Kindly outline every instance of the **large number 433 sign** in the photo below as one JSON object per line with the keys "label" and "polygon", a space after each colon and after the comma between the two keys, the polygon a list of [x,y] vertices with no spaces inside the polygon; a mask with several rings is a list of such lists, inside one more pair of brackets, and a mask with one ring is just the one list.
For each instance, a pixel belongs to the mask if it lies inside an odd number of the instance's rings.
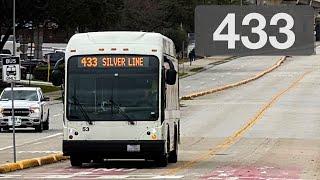
{"label": "large number 433 sign", "polygon": [[196,8],[196,50],[197,54],[206,56],[211,55],[311,55],[314,51],[314,35],[313,30],[314,14],[312,8],[305,6],[275,6],[271,7],[265,6],[261,7],[253,6],[201,6]]}
{"label": "large number 433 sign", "polygon": [[[255,27],[251,27],[251,33],[256,33],[259,37],[257,42],[251,42],[249,36],[241,36],[235,32],[236,27],[235,22],[236,20],[235,13],[229,13],[221,23],[218,27],[213,34],[213,41],[228,41],[228,49],[235,49],[235,45],[236,41],[240,41],[241,40],[244,46],[249,49],[258,49],[263,48],[266,44],[268,40],[273,47],[277,49],[287,49],[291,47],[295,42],[295,34],[292,30],[294,24],[294,20],[290,14],[284,13],[278,13],[273,16],[270,21],[270,25],[277,25],[279,20],[284,20],[287,24],[283,27],[279,27],[279,33],[285,34],[287,38],[285,42],[279,42],[276,36],[268,36],[267,32],[264,30],[267,23],[265,18],[262,14],[256,13],[251,13],[245,16],[242,21],[242,25],[249,25],[251,21],[256,20],[259,24]],[[223,29],[227,26],[228,32],[227,34],[222,34]]]}

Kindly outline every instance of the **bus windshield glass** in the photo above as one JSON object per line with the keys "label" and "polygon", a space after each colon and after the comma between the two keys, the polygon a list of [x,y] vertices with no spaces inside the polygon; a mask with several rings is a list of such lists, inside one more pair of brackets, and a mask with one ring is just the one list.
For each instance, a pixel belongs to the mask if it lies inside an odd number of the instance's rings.
{"label": "bus windshield glass", "polygon": [[158,58],[154,56],[136,55],[88,55],[86,56],[73,56],[68,60],[67,71],[67,118],[71,121],[146,121],[157,120],[159,116],[159,62]]}

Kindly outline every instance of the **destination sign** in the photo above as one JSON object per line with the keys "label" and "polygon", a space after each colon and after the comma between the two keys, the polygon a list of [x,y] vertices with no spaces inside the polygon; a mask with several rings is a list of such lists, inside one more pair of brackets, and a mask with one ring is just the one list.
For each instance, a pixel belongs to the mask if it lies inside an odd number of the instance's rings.
{"label": "destination sign", "polygon": [[103,56],[97,55],[99,56],[84,56],[78,57],[78,67],[81,68],[130,68],[145,67],[149,67],[149,65],[150,57],[146,56],[137,56],[129,55],[131,56],[115,55],[101,55]]}

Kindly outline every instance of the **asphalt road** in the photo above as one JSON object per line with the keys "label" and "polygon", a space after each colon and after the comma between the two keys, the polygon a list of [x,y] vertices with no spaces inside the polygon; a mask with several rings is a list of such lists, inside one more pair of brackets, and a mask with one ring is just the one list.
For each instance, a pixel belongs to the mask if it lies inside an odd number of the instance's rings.
{"label": "asphalt road", "polygon": [[[124,178],[140,179],[147,178],[163,179],[167,178],[206,179],[320,179],[320,116],[319,107],[320,98],[318,91],[320,85],[317,81],[320,77],[320,56],[315,56],[289,58],[282,66],[258,80],[242,86],[187,101],[182,101],[181,115],[182,143],[180,147],[178,164],[171,164],[165,168],[154,167],[151,162],[137,161],[114,161],[103,164],[90,164],[83,168],[71,168],[68,161],[1,175],[5,178],[43,178],[47,179],[54,178],[82,178],[86,179],[97,178],[107,179]],[[212,68],[203,72],[181,80],[182,95],[196,90],[194,86],[203,81],[201,88],[214,87],[247,78],[274,64],[279,57],[244,57]],[[22,145],[17,150],[26,152],[18,154],[18,158],[43,155],[45,151],[61,151],[61,145],[61,126],[61,117],[51,118],[54,129],[41,134],[23,132],[19,132],[20,143],[38,138],[49,138]],[[1,160],[10,156],[11,149],[2,149],[6,146],[10,146],[11,133],[1,134],[0,150]],[[51,113],[51,117],[61,113],[61,105],[56,105],[52,108],[57,114]]]}
{"label": "asphalt road", "polygon": [[[62,133],[62,104],[54,104],[50,106],[50,130],[39,133],[35,132],[33,128],[17,128],[16,131],[17,156],[17,160],[20,160],[32,158],[54,153],[61,151]],[[12,130],[10,131],[0,133],[0,165],[8,162],[13,162],[12,145]],[[56,144],[51,144],[49,146],[41,144],[48,141],[52,142],[52,140],[56,140]]]}

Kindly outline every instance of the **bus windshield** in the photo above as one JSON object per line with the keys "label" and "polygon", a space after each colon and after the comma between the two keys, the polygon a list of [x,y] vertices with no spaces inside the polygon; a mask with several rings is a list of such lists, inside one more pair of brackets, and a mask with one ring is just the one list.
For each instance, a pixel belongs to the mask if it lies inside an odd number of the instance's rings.
{"label": "bus windshield", "polygon": [[157,120],[159,116],[159,62],[158,58],[154,56],[128,55],[91,55],[87,56],[73,56],[68,60],[67,71],[67,118],[71,121],[83,121],[87,120],[94,121],[138,121]]}

